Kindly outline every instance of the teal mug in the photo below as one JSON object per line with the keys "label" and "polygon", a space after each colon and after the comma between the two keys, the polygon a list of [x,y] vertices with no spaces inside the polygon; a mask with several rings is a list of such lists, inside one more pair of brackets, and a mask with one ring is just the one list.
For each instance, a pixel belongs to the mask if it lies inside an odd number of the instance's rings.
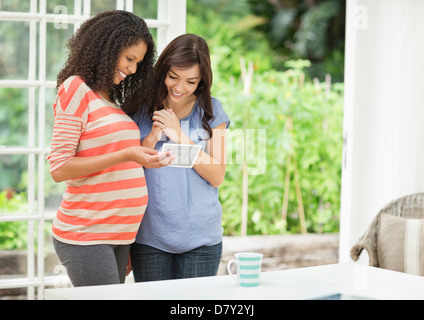
{"label": "teal mug", "polygon": [[[235,259],[229,261],[227,265],[227,270],[229,274],[235,277],[238,285],[242,287],[255,287],[259,286],[259,281],[263,256],[263,254],[259,253],[255,253],[246,252],[242,253],[235,253]],[[236,264],[236,274],[232,274],[231,268],[232,264]]]}

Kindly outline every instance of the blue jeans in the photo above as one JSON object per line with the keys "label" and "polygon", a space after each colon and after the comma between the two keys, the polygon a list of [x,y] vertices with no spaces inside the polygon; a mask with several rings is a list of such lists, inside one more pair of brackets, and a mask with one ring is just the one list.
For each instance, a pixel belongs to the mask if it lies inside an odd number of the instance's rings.
{"label": "blue jeans", "polygon": [[175,279],[211,276],[216,276],[221,259],[222,249],[222,243],[212,246],[203,246],[185,253],[178,254],[168,253],[146,245],[134,243],[131,246],[131,260],[134,278],[135,282],[153,281]]}

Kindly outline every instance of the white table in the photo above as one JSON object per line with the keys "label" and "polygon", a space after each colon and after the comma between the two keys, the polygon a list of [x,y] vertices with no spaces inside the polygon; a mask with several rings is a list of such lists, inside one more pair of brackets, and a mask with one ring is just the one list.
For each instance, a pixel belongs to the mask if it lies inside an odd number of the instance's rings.
{"label": "white table", "polygon": [[236,286],[235,279],[231,276],[222,276],[176,280],[87,287],[48,289],[45,292],[45,299],[69,299],[74,300],[83,299],[114,300],[118,299],[131,300],[280,300],[291,299],[295,300],[322,299],[329,296],[336,295],[342,299],[352,299],[419,300],[424,299],[424,277],[370,267],[357,263],[345,263],[267,272],[262,272],[260,280],[260,286],[253,288],[244,288]]}

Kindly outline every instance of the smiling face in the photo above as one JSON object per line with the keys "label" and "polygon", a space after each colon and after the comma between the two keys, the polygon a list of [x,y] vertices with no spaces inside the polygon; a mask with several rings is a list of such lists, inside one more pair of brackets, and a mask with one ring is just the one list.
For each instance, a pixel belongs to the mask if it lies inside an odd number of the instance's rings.
{"label": "smiling face", "polygon": [[123,50],[120,55],[118,59],[117,69],[115,71],[114,83],[118,84],[125,79],[128,75],[133,74],[137,71],[138,64],[143,61],[145,55],[148,49],[147,44],[143,41],[141,41],[137,44],[129,47]]}
{"label": "smiling face", "polygon": [[191,101],[196,98],[194,94],[196,90],[201,79],[200,69],[198,64],[196,64],[190,68],[184,69],[171,67],[168,72],[165,79],[165,84],[167,88],[168,92],[167,100],[173,104],[184,104]]}

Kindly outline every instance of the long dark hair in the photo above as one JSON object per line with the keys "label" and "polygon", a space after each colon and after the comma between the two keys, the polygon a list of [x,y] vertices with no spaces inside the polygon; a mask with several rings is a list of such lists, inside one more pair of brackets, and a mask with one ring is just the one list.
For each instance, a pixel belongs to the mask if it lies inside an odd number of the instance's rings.
{"label": "long dark hair", "polygon": [[206,42],[202,37],[192,34],[184,34],[171,41],[161,54],[156,63],[154,68],[156,77],[156,92],[153,103],[149,109],[150,113],[164,108],[163,102],[168,93],[165,83],[165,79],[170,68],[174,67],[186,69],[198,64],[200,69],[201,79],[194,93],[198,99],[198,104],[203,111],[202,122],[203,128],[209,133],[209,137],[212,137],[212,131],[208,122],[214,117],[213,113],[211,95],[211,89],[213,77],[212,73],[209,48]]}
{"label": "long dark hair", "polygon": [[[112,100],[116,103],[128,114],[134,114],[140,107],[140,102],[144,104],[151,103],[153,88],[153,67],[156,56],[156,50],[153,38],[144,20],[129,12],[121,10],[114,10],[100,13],[85,21],[68,42],[69,56],[63,68],[57,76],[57,89],[69,77],[75,75],[81,77],[90,88],[96,91],[107,90]],[[143,60],[138,66],[136,73],[129,75],[118,86],[113,83],[119,56],[122,51],[131,46],[138,44],[141,40],[147,44],[148,49]]]}

